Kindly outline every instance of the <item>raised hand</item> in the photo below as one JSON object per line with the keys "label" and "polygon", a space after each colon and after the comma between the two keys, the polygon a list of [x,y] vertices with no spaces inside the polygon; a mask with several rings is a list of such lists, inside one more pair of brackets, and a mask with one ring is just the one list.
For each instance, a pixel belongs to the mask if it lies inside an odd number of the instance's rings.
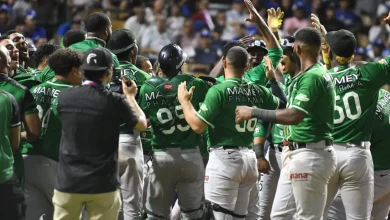
{"label": "raised hand", "polygon": [[267,10],[268,16],[268,20],[267,22],[269,27],[273,32],[280,28],[282,24],[284,15],[284,12],[278,7],[276,11],[274,8],[272,8]]}
{"label": "raised hand", "polygon": [[193,86],[191,87],[189,91],[187,91],[187,87],[186,82],[183,82],[179,85],[178,90],[178,99],[180,103],[182,103],[186,101],[191,101],[195,87]]}
{"label": "raised hand", "polygon": [[254,37],[252,36],[244,36],[244,37],[238,40],[239,41],[245,45],[247,45],[254,40]]}
{"label": "raised hand", "polygon": [[[323,46],[327,45],[325,38],[325,37],[327,33],[326,29],[325,29],[324,25],[321,24],[319,19],[315,14],[311,14],[311,18],[313,27],[319,31],[321,35],[321,41]],[[324,49],[323,47],[322,49]]]}
{"label": "raised hand", "polygon": [[265,63],[266,75],[267,79],[271,79],[276,77],[275,73],[275,69],[274,69],[271,59],[267,56],[266,55],[263,59]]}
{"label": "raised hand", "polygon": [[138,89],[134,81],[132,80],[126,79],[128,78],[123,77],[122,80],[122,89],[124,94],[126,95],[130,95],[134,97],[135,97],[138,91]]}
{"label": "raised hand", "polygon": [[246,5],[248,9],[250,15],[248,19],[247,17],[245,20],[246,21],[254,23],[259,23],[260,21],[260,16],[257,10],[254,6],[252,2],[250,1],[252,0],[244,0],[244,2]]}

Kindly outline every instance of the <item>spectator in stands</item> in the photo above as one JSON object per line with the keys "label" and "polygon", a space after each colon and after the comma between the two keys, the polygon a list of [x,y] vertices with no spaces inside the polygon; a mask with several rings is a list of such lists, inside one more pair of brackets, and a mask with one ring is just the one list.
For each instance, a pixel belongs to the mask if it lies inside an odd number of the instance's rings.
{"label": "spectator in stands", "polygon": [[361,47],[357,47],[356,50],[354,57],[354,61],[367,61],[367,55],[366,55],[367,53],[366,49]]}
{"label": "spectator in stands", "polygon": [[212,45],[212,36],[210,32],[206,30],[201,32],[200,37],[201,35],[199,47],[195,49],[195,53],[194,62],[197,64],[203,64],[206,66],[203,69],[205,73],[209,72],[210,68],[216,64],[219,60],[219,58],[217,54],[217,51],[213,50]]}
{"label": "spectator in stands", "polygon": [[177,43],[189,57],[191,57],[196,54],[194,54],[194,48],[198,47],[200,38],[199,34],[195,32],[194,27],[193,21],[191,20],[186,20],[182,29],[182,33],[179,35],[177,39]]}
{"label": "spectator in stands", "polygon": [[376,19],[375,25],[371,26],[370,30],[369,31],[369,38],[370,42],[374,42],[379,36],[382,33],[389,33],[390,31],[390,27],[385,23],[383,19],[388,16],[386,15],[388,14],[384,14],[380,16]]}
{"label": "spectator in stands", "polygon": [[287,18],[292,17],[293,15],[293,13],[291,9],[292,7],[293,1],[291,0],[282,0],[281,2],[281,6],[280,6],[282,11],[284,12],[284,17]]}
{"label": "spectator in stands", "polygon": [[214,21],[215,27],[214,32],[217,32],[222,34],[224,32],[226,25],[226,16],[225,12],[221,11],[219,11],[216,16]]}
{"label": "spectator in stands", "polygon": [[176,38],[180,33],[185,21],[185,19],[184,17],[180,15],[180,9],[178,5],[173,5],[171,9],[171,16],[167,19],[167,23],[169,28],[172,32],[172,36]]}
{"label": "spectator in stands", "polygon": [[377,10],[376,13],[377,17],[379,17],[384,14],[388,14],[388,13],[390,9],[390,1],[382,1],[382,3],[377,6]]}
{"label": "spectator in stands", "polygon": [[165,1],[163,0],[154,0],[153,6],[152,8],[148,7],[145,12],[146,14],[146,19],[150,24],[154,24],[156,22],[156,18],[159,16],[162,16],[167,17],[168,14],[166,8],[164,7]]}
{"label": "spectator in stands", "polygon": [[200,0],[199,2],[198,0],[197,6],[198,10],[192,16],[193,21],[199,26],[206,26],[209,28],[207,29],[213,30],[215,27],[209,11],[208,9],[209,5],[209,1],[207,0]]}
{"label": "spectator in stands", "polygon": [[360,23],[360,19],[350,8],[350,3],[352,3],[348,0],[340,0],[339,3],[339,7],[336,11],[336,18],[344,23],[348,29],[355,27]]}
{"label": "spectator in stands", "polygon": [[31,9],[27,11],[25,15],[25,24],[23,27],[23,35],[28,38],[31,38],[34,43],[38,46],[42,45],[42,44],[47,42],[46,30],[41,26],[37,25],[37,13],[35,10]]}
{"label": "spectator in stands", "polygon": [[124,25],[124,28],[129,30],[132,32],[138,43],[141,43],[142,41],[142,36],[145,31],[149,27],[149,23],[147,21],[145,17],[145,7],[141,6],[134,8],[135,12],[135,15],[127,19]]}
{"label": "spectator in stands", "polygon": [[235,26],[235,38],[234,36],[233,40],[238,40],[242,38],[246,35],[246,28],[245,24],[242,24]]}
{"label": "spectator in stands", "polygon": [[227,25],[225,30],[222,36],[222,39],[226,41],[232,40],[235,36],[236,25],[237,26],[241,25],[240,24],[245,22],[245,20],[249,15],[245,9],[244,1],[240,0],[233,0],[232,9],[226,12],[226,17]]}
{"label": "spectator in stands", "polygon": [[161,49],[166,45],[171,44],[173,40],[172,39],[171,34],[167,28],[166,20],[165,17],[161,16],[157,16],[156,19],[155,25],[150,27],[144,32],[141,43],[142,53],[147,55],[151,59],[156,60]]}
{"label": "spectator in stands", "polygon": [[306,19],[305,5],[301,2],[297,2],[292,6],[293,16],[294,17],[286,18],[283,25],[283,29],[284,35],[289,36],[293,36],[295,32],[299,29],[310,26],[310,22]]}
{"label": "spectator in stands", "polygon": [[336,8],[334,3],[329,3],[326,8],[325,11],[325,15],[324,19],[321,19],[322,24],[325,26],[326,30],[331,31],[336,31],[341,29],[345,29],[346,27],[343,22],[342,22],[336,18],[335,13],[336,15]]}
{"label": "spectator in stands", "polygon": [[9,30],[13,28],[14,27],[13,20],[11,15],[12,9],[10,6],[4,4],[0,6],[0,33],[4,33]]}
{"label": "spectator in stands", "polygon": [[151,65],[150,59],[144,56],[139,55],[137,56],[136,67],[142,70],[152,76],[154,76],[155,75],[152,64]]}
{"label": "spectator in stands", "polygon": [[368,52],[368,56],[374,61],[378,61],[383,58],[383,53],[386,47],[383,41],[379,38],[377,38],[372,44],[372,50]]}
{"label": "spectator in stands", "polygon": [[82,17],[80,16],[75,16],[77,17],[73,18],[72,22],[66,22],[60,25],[57,30],[56,35],[56,42],[57,44],[61,44],[63,36],[70,30],[81,29],[82,27]]}
{"label": "spectator in stands", "polygon": [[75,29],[74,30],[70,30],[65,34],[63,38],[63,42],[62,42],[64,47],[66,48],[73,44],[84,41],[86,39],[87,35],[86,31]]}
{"label": "spectator in stands", "polygon": [[100,47],[88,50],[84,55],[82,67],[86,80],[83,85],[62,90],[58,98],[58,104],[52,107],[54,116],[60,119],[62,123],[62,133],[59,151],[59,158],[57,178],[53,199],[54,209],[54,219],[58,220],[73,219],[79,219],[82,208],[86,207],[89,219],[102,220],[117,219],[121,201],[119,192],[118,157],[118,148],[120,125],[125,123],[137,130],[142,131],[146,130],[147,126],[145,115],[138,105],[135,99],[137,88],[134,81],[121,80],[125,98],[104,88],[111,80],[113,72],[114,64],[111,54],[107,49]]}

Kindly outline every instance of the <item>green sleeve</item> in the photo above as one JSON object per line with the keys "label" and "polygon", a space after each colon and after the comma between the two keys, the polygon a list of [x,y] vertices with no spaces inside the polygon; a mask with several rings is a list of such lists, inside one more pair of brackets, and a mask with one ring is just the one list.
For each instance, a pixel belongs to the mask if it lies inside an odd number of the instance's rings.
{"label": "green sleeve", "polygon": [[140,88],[139,93],[139,98],[138,103],[141,109],[143,110],[146,117],[147,118],[149,118],[149,115],[147,109],[147,105],[145,97],[145,92],[147,85],[145,84]]}
{"label": "green sleeve", "polygon": [[196,94],[199,98],[200,102],[203,102],[207,93],[207,92],[210,87],[206,82],[200,79],[196,78],[193,82],[193,86],[195,86],[194,94]]}
{"label": "green sleeve", "polygon": [[360,69],[362,74],[367,77],[370,81],[374,83],[376,88],[379,88],[386,84],[390,84],[390,56],[387,57],[382,59],[376,62],[371,62],[361,66]]}
{"label": "green sleeve", "polygon": [[61,121],[60,115],[57,108],[58,102],[58,98],[56,98],[53,102],[51,108],[52,113],[57,119]]}
{"label": "green sleeve", "polygon": [[256,125],[254,134],[254,138],[259,137],[266,137],[267,131],[267,130],[264,126],[262,121],[258,121]]}
{"label": "green sleeve", "polygon": [[[244,77],[244,78],[247,82],[251,82],[255,84],[265,86],[268,82],[268,78],[267,80],[266,75],[265,64],[264,59],[257,67],[253,68],[247,72],[246,73]],[[270,58],[272,62],[275,69],[276,69],[282,59],[283,51],[281,48],[272,48],[268,49],[268,55]]]}
{"label": "green sleeve", "polygon": [[295,95],[296,96],[292,97],[292,103],[290,107],[298,110],[305,113],[305,114],[309,114],[310,111],[316,102],[321,96],[323,93],[324,88],[321,85],[321,76],[308,73],[310,74],[305,74],[302,78],[297,84],[296,82],[297,88],[296,89]]}
{"label": "green sleeve", "polygon": [[257,86],[259,87],[260,95],[262,99],[262,103],[260,103],[258,107],[264,109],[272,110],[276,110],[279,106],[279,100],[276,96],[272,95],[272,92],[267,88],[263,86]]}
{"label": "green sleeve", "polygon": [[224,82],[224,79],[225,81],[224,75],[222,75],[216,78],[216,80],[220,82]]}
{"label": "green sleeve", "polygon": [[112,54],[112,57],[114,62],[114,66],[118,68],[120,68],[120,64],[118,59],[116,55],[114,54]]}
{"label": "green sleeve", "polygon": [[24,115],[28,115],[35,114],[39,112],[37,108],[35,100],[32,95],[30,91],[26,89],[23,101],[23,106]]}
{"label": "green sleeve", "polygon": [[221,108],[222,102],[222,95],[219,90],[214,87],[211,87],[208,91],[206,95],[205,99],[200,108],[197,114],[198,118],[202,120],[205,123],[212,128],[216,127],[212,124],[212,123],[218,114]]}

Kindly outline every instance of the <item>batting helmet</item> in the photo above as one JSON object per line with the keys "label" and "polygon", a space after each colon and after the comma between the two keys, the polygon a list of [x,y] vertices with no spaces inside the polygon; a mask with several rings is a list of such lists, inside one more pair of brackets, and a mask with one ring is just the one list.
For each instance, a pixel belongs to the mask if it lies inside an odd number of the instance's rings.
{"label": "batting helmet", "polygon": [[187,59],[187,56],[179,46],[175,44],[169,44],[162,48],[162,49],[159,54],[158,59],[158,63],[160,64],[160,68],[165,75],[169,77],[173,77],[177,75],[178,75],[181,70],[181,68]]}

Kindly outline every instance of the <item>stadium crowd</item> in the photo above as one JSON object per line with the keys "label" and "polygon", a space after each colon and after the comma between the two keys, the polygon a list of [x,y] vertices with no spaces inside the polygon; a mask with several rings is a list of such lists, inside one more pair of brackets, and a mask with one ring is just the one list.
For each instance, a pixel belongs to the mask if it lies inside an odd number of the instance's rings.
{"label": "stadium crowd", "polygon": [[201,0],[197,1],[183,0],[0,0],[0,198],[0,220],[95,219],[107,220],[158,219],[211,219],[218,220],[241,219],[281,220],[285,219],[330,220],[387,219],[390,211],[390,150],[386,148],[389,142],[390,122],[390,46],[390,2],[379,0],[266,0]]}

